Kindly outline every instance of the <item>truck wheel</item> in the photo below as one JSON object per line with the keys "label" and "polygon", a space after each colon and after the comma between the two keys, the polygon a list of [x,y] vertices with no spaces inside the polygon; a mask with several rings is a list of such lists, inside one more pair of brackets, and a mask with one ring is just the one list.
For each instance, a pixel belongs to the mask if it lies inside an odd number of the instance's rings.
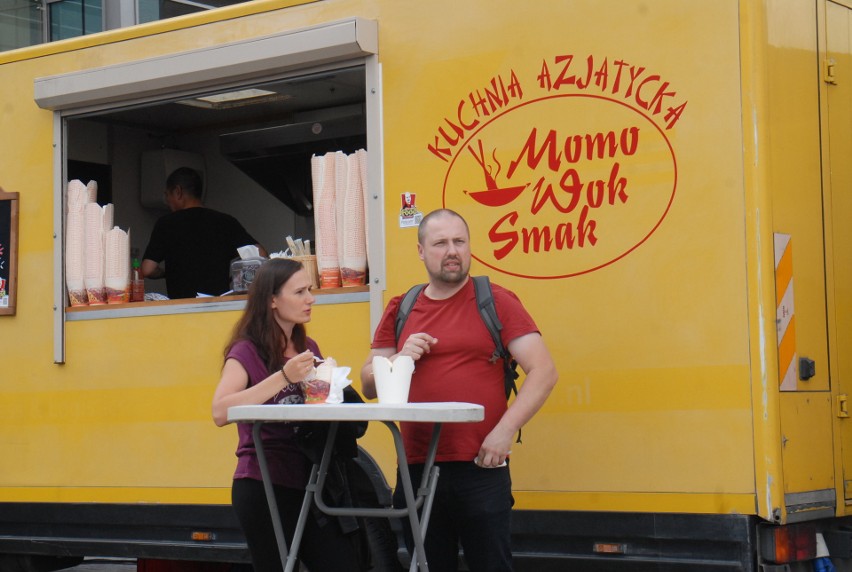
{"label": "truck wheel", "polygon": [[[381,471],[373,458],[359,446],[359,453],[350,467],[349,476],[353,497],[358,505],[364,507],[388,507],[392,505],[392,496],[388,485]],[[401,572],[403,569],[398,557],[398,550],[399,546],[397,537],[388,518],[370,518],[358,519],[364,524],[371,554],[372,565],[371,572]]]}
{"label": "truck wheel", "polygon": [[51,572],[79,565],[83,562],[84,557],[59,557],[43,555],[0,555],[0,569],[4,572]]}

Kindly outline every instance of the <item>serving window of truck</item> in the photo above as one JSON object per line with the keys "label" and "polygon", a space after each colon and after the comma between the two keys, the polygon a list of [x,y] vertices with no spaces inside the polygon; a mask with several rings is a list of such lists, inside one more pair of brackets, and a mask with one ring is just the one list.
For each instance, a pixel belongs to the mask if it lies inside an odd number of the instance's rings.
{"label": "serving window of truck", "polygon": [[[380,308],[383,279],[380,162],[380,95],[376,22],[357,18],[247,40],[41,78],[35,80],[35,101],[40,107],[54,111],[54,334],[54,361],[64,363],[66,321],[234,310],[244,306],[244,296],[218,292],[194,299],[166,300],[164,280],[145,280],[146,302],[130,304],[127,297],[108,297],[123,288],[120,275],[132,273],[130,259],[142,257],[155,221],[169,210],[164,200],[165,179],[175,169],[186,165],[201,173],[204,185],[204,206],[233,215],[268,252],[295,256],[290,238],[310,242],[318,267],[319,304],[370,301],[372,321]],[[364,211],[362,219],[364,270],[359,282],[321,280],[324,271],[323,242],[330,229],[320,226],[319,199],[317,161],[332,160],[359,161]],[[91,254],[80,256],[74,248],[91,249],[92,226],[103,228],[101,268],[92,270]],[[103,300],[91,301],[92,276],[101,276]],[[109,259],[118,250],[119,262]]]}

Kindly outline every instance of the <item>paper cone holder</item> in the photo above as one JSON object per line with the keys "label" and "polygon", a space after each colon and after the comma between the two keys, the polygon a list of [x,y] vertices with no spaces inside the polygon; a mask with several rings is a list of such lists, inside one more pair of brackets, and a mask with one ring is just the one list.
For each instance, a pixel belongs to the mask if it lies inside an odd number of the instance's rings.
{"label": "paper cone holder", "polygon": [[304,255],[302,256],[292,256],[293,260],[299,261],[305,269],[311,282],[312,287],[316,289],[320,287],[317,259],[316,255]]}

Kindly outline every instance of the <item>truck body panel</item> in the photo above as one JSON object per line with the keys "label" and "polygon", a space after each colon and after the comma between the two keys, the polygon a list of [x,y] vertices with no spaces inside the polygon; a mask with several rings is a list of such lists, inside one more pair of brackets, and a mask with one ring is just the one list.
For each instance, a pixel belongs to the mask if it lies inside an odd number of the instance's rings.
{"label": "truck body panel", "polygon": [[[63,271],[63,195],[71,159],[109,166],[116,225],[131,228],[131,244],[143,248],[160,210],[139,206],[141,154],[166,144],[205,156],[209,205],[248,221],[269,251],[284,248],[283,237],[313,227],[227,163],[217,139],[236,127],[213,122],[183,130],[141,126],[124,120],[201,93],[363,69],[364,94],[353,104],[367,115],[369,280],[365,287],[319,292],[309,331],[325,353],[352,367],[354,384],[385,302],[426,278],[416,250],[416,217],[443,206],[460,212],[470,224],[474,272],[516,292],[538,324],[560,372],[559,384],[511,452],[519,552],[545,554],[556,562],[620,558],[626,570],[667,562],[676,567],[697,538],[663,549],[662,529],[685,532],[687,521],[731,548],[714,568],[710,551],[695,557],[710,569],[750,569],[769,560],[757,553],[758,527],[815,522],[819,531],[849,524],[852,497],[852,444],[846,402],[852,374],[852,291],[852,201],[851,6],[830,0],[594,1],[515,3],[507,0],[413,3],[382,0],[259,1],[0,54],[1,187],[20,196],[16,312],[1,317],[0,432],[9,459],[0,469],[0,506],[103,508],[110,516],[154,505],[228,508],[236,427],[216,428],[210,420],[210,403],[229,336],[242,308],[240,298],[81,309],[67,307]],[[369,431],[359,444],[392,476],[394,453],[382,431]],[[33,546],[0,519],[0,553]],[[615,556],[592,553],[591,545],[612,537],[635,551]],[[289,52],[286,57],[243,53],[267,41]],[[347,47],[331,48],[341,26],[355,35]],[[245,550],[234,546],[227,559],[245,559]],[[737,523],[724,533],[712,523]]]}

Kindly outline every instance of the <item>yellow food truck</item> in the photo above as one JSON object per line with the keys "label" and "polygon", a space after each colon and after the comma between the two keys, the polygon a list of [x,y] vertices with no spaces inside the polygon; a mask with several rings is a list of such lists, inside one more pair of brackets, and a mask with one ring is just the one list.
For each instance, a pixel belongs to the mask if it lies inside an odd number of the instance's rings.
{"label": "yellow food truck", "polygon": [[[470,223],[473,269],[517,293],[539,326],[559,370],[560,382],[512,450],[514,552],[517,570],[810,570],[816,558],[830,556],[839,570],[852,568],[852,428],[847,397],[852,383],[852,4],[849,0],[434,0],[257,0],[238,5],[0,53],[0,444],[0,555],[24,571],[89,555],[247,563],[247,549],[229,505],[237,427],[216,428],[209,409],[229,336],[245,304],[245,294],[166,300],[163,281],[146,280],[146,301],[71,305],[68,185],[96,181],[93,198],[126,234],[129,248],[143,253],[155,222],[164,212],[164,176],[180,165],[203,172],[207,206],[233,214],[270,253],[288,249],[287,236],[323,244],[313,203],[311,157],[363,149],[363,202],[367,272],[364,284],[318,288],[309,334],[356,379],[385,303],[426,278],[416,251],[416,226],[424,214],[442,206],[459,212]],[[379,500],[392,485],[395,457],[386,431],[371,427],[360,443],[373,478]]]}

